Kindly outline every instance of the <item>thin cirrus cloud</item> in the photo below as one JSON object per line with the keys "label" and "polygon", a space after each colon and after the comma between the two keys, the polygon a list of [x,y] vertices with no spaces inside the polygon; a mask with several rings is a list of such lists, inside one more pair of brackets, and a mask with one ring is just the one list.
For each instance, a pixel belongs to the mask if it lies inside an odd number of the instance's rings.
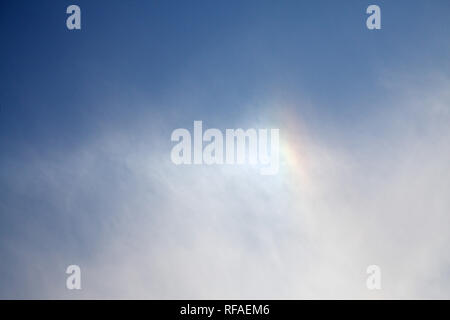
{"label": "thin cirrus cloud", "polygon": [[[277,108],[258,119],[257,125],[283,123],[281,133],[280,173],[275,176],[262,176],[250,166],[176,166],[170,162],[170,134],[164,134],[171,125],[154,121],[151,129],[128,127],[106,130],[72,150],[46,150],[42,152],[23,152],[20,160],[3,158],[1,174],[6,192],[2,198],[2,210],[15,214],[11,229],[2,231],[2,250],[10,263],[1,267],[8,276],[1,288],[1,296],[9,298],[235,298],[269,299],[288,298],[448,298],[449,236],[448,232],[450,205],[448,194],[450,177],[449,78],[434,74],[428,77],[429,85],[419,86],[405,77],[395,77],[396,81],[382,81],[386,91],[393,93],[381,110],[346,132],[351,138],[343,140],[336,133],[340,128],[310,126],[302,120],[300,99],[274,99]],[[75,293],[66,290],[64,268],[70,264],[79,264],[82,270],[82,291]],[[366,266],[378,264],[383,272],[383,290],[375,293],[365,288]],[[256,123],[250,117],[239,122],[250,125]]]}

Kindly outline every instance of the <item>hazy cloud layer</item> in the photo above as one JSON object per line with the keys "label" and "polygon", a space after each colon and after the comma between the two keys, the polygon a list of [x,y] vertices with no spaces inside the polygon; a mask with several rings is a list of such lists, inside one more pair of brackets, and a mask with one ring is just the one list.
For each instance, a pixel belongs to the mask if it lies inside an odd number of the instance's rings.
{"label": "hazy cloud layer", "polygon": [[[95,138],[87,139],[75,148],[22,150],[3,158],[1,167],[2,209],[15,219],[7,225],[2,225],[1,251],[10,264],[2,267],[5,279],[0,289],[1,297],[14,298],[250,298],[255,299],[304,298],[449,298],[450,155],[450,79],[444,75],[429,75],[427,86],[418,86],[412,79],[384,76],[382,83],[391,98],[384,100],[379,113],[375,112],[343,133],[337,127],[317,128],[304,122],[300,111],[306,102],[275,97],[263,107],[270,112],[267,117],[235,119],[238,123],[252,125],[280,125],[282,147],[280,173],[276,176],[261,176],[256,168],[248,166],[176,166],[170,162],[170,131],[177,128],[168,121],[144,114],[137,127],[130,125],[117,129],[102,128]],[[82,270],[82,291],[72,292],[65,289],[65,267],[70,264],[79,264]],[[375,292],[366,290],[366,267],[372,264],[381,266],[383,291]],[[276,111],[269,111],[272,103],[277,104]]]}

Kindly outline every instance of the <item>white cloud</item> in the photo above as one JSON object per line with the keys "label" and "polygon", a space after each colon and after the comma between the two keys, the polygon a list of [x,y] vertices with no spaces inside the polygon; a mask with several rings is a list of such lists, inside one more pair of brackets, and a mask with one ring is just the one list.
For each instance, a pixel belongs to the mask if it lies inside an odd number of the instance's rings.
{"label": "white cloud", "polygon": [[[55,227],[64,229],[66,235],[60,247],[33,247],[26,238],[9,247],[20,262],[32,262],[40,267],[28,267],[25,280],[29,289],[25,296],[65,298],[235,298],[269,299],[290,298],[450,298],[450,285],[448,281],[450,206],[450,113],[449,80],[443,77],[426,89],[406,86],[394,88],[398,93],[390,103],[392,111],[367,120],[367,126],[378,130],[368,130],[354,137],[357,146],[316,139],[305,130],[290,146],[298,157],[287,161],[277,177],[263,177],[249,167],[217,166],[175,166],[170,161],[170,136],[121,133],[108,133],[68,154],[49,153],[32,159],[4,175],[15,194],[41,200],[52,213],[43,220],[56,219]],[[65,266],[74,263],[82,266],[83,290],[79,294],[64,289]],[[373,292],[366,289],[366,266],[378,264],[382,270],[382,292]],[[49,239],[58,238],[59,232],[39,222],[40,216],[36,215],[37,222],[28,229],[38,238],[42,232],[50,232]],[[296,137],[296,127],[287,127],[292,137]]]}

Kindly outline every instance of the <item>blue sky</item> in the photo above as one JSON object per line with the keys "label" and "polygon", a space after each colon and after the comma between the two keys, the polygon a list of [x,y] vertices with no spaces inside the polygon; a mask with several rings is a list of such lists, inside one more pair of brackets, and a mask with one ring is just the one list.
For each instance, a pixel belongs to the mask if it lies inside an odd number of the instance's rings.
{"label": "blue sky", "polygon": [[[436,179],[436,170],[448,178],[450,42],[449,1],[437,1],[57,1],[32,1],[3,1],[0,5],[0,150],[0,236],[1,274],[0,297],[24,298],[57,297],[148,297],[152,298],[245,297],[369,297],[357,287],[344,290],[338,282],[330,291],[319,280],[287,289],[279,287],[281,272],[288,279],[297,265],[309,278],[337,278],[330,270],[308,274],[328,260],[329,244],[315,233],[314,226],[341,225],[346,234],[372,230],[376,234],[386,234],[386,246],[400,242],[385,224],[398,231],[410,211],[405,199],[416,199],[414,222],[404,235],[416,235],[416,227],[428,216],[432,235],[449,219],[445,179]],[[282,174],[275,182],[214,168],[176,169],[168,161],[171,147],[170,134],[176,127],[191,128],[194,120],[203,120],[206,126],[224,129],[259,125],[274,126],[305,144],[299,147],[315,165],[309,168],[313,186],[291,181]],[[256,251],[254,259],[233,257],[222,261],[232,280],[244,275],[253,263],[266,266],[264,276],[272,279],[262,291],[254,278],[244,290],[233,280],[221,291],[195,278],[199,288],[185,278],[201,269],[202,259],[213,254],[202,247],[207,243],[216,244],[213,250],[247,253]],[[435,268],[429,273],[448,275],[449,261],[441,246],[449,236],[444,228],[441,239],[425,241],[433,263],[393,284],[386,297],[440,297],[437,291],[449,298],[450,282],[438,290],[433,285],[441,279],[421,279],[425,268]],[[392,257],[406,248],[386,253],[369,239],[352,252],[351,240],[336,247],[364,265],[367,251],[396,271]],[[91,272],[85,276],[94,283],[78,295],[64,290],[64,267],[74,261]],[[66,27],[66,6],[75,3],[82,8],[82,31],[69,31]],[[371,31],[366,28],[366,9],[371,3],[381,6],[382,30]],[[163,273],[162,259],[177,264],[188,256],[196,257],[183,271]],[[107,289],[94,280],[108,273],[124,275]],[[316,218],[329,207],[340,208],[340,215],[330,213],[329,219]],[[201,232],[229,224],[234,233]],[[213,264],[208,279],[214,279],[225,271]],[[124,286],[150,282],[127,295]],[[297,260],[292,252],[300,239],[306,240],[298,249],[303,255]],[[120,267],[122,271],[107,269],[120,259],[130,263]],[[259,206],[267,192],[274,196],[265,209]],[[386,206],[382,212],[396,212],[386,216],[374,209],[379,200]],[[300,123],[301,131],[287,123],[286,119]],[[429,170],[409,159],[420,158]],[[433,187],[438,189],[431,197],[425,191]],[[300,215],[282,215],[280,208]],[[129,259],[118,258],[123,251],[130,254]],[[190,215],[193,225],[181,223]],[[180,276],[180,287],[170,282]],[[239,193],[248,193],[248,199],[239,199]],[[189,185],[198,184],[192,196]],[[374,225],[365,225],[367,214]],[[327,208],[317,208],[314,203],[326,204]],[[240,270],[236,261],[246,261]],[[193,198],[208,199],[196,204]],[[266,243],[272,237],[283,240]],[[180,243],[190,243],[181,251]],[[209,190],[207,180],[216,187]]]}
{"label": "blue sky", "polygon": [[[387,68],[405,72],[425,70],[431,68],[448,69],[448,25],[446,1],[415,1],[378,2],[382,8],[383,30],[369,33],[365,26],[367,1],[283,1],[280,5],[272,1],[182,2],[135,1],[79,2],[83,10],[83,29],[77,32],[69,32],[61,22],[61,14],[70,2],[39,1],[35,3],[20,2],[2,4],[2,37],[5,44],[1,53],[2,73],[9,76],[2,78],[2,137],[15,138],[57,139],[62,144],[78,140],[87,134],[94,134],[99,122],[120,125],[127,119],[132,119],[152,108],[150,104],[138,108],[132,103],[142,96],[154,103],[165,104],[174,91],[183,99],[189,101],[192,95],[201,95],[199,103],[173,102],[163,109],[153,110],[159,114],[192,112],[192,116],[211,117],[230,117],[247,102],[263,95],[270,95],[276,90],[303,93],[321,107],[309,112],[336,125],[370,115],[371,109],[383,107],[376,100],[383,92],[378,83],[380,72]],[[124,105],[114,106],[113,102],[124,100]],[[110,100],[94,101],[105,97]]]}

